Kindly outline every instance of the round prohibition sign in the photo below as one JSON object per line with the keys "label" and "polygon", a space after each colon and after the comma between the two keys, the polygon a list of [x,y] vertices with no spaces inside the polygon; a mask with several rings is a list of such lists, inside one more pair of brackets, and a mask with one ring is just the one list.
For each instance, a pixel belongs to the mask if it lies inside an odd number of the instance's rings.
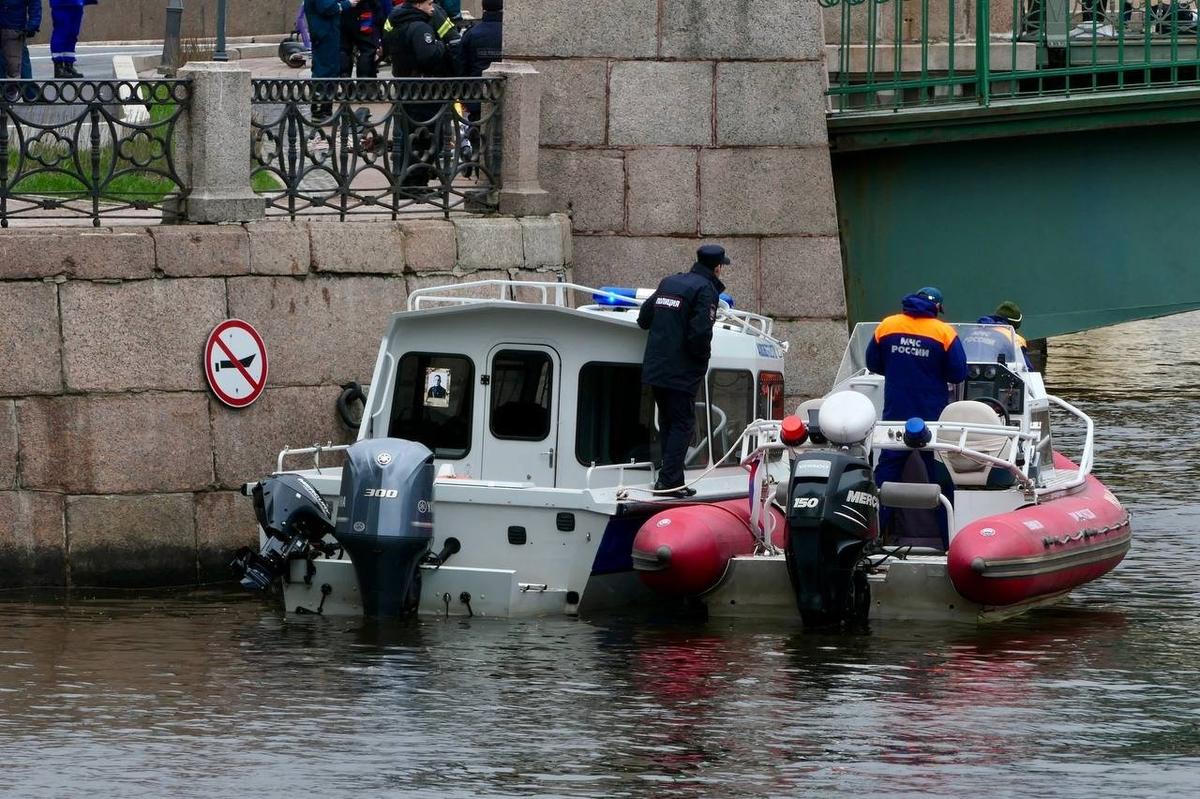
{"label": "round prohibition sign", "polygon": [[204,349],[204,365],[205,375],[212,390],[219,400],[230,407],[241,408],[253,403],[262,393],[265,386],[268,372],[268,363],[265,345],[259,333],[247,322],[236,319],[229,319],[216,326],[209,335]]}

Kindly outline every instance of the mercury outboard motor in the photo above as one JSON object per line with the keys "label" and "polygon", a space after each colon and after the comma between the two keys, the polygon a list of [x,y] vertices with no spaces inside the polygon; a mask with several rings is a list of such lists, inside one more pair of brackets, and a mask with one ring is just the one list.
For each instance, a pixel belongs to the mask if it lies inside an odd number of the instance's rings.
{"label": "mercury outboard motor", "polygon": [[324,550],[322,542],[326,535],[334,531],[329,507],[310,482],[297,475],[285,473],[269,477],[254,486],[252,493],[254,509],[258,522],[267,538],[258,553],[245,546],[238,551],[232,565],[242,572],[241,584],[249,590],[265,590],[278,578],[287,574],[288,564],[292,559],[305,559],[312,548]]}
{"label": "mercury outboard motor", "polygon": [[874,425],[875,413],[870,400],[855,392],[840,392],[826,399],[819,413],[821,435],[838,448],[803,452],[793,461],[787,503],[788,529],[787,564],[799,611],[806,627],[824,628],[865,623],[871,604],[863,559],[864,550],[878,539],[878,495],[871,467],[861,446]]}
{"label": "mercury outboard motor", "polygon": [[433,453],[420,443],[394,438],[361,440],[348,449],[341,487],[343,502],[334,534],[349,554],[354,564],[365,614],[375,616],[403,616],[416,611],[419,601],[420,587],[419,564],[429,551],[433,530],[432,499],[434,474]]}

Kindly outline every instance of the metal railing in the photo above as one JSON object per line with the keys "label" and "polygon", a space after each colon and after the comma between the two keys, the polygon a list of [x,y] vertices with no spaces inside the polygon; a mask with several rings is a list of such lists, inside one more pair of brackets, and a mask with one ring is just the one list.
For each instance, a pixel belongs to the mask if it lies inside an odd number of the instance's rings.
{"label": "metal railing", "polygon": [[166,203],[186,196],[186,184],[179,171],[175,155],[176,132],[191,100],[187,81],[54,81],[0,80],[0,226],[7,227],[15,220],[90,219],[95,227],[105,218],[160,219]]}
{"label": "metal railing", "polygon": [[989,105],[996,100],[1192,85],[1200,84],[1200,39],[1197,35],[1197,11],[1191,0],[990,0],[817,0],[824,10],[826,29],[836,31],[837,61],[831,64],[831,109],[836,112],[890,109],[958,103]]}
{"label": "metal railing", "polygon": [[397,218],[400,214],[495,210],[500,171],[500,123],[504,81],[492,78],[431,79],[253,80],[253,179],[254,189],[267,198],[268,215],[329,215],[343,220],[350,214],[379,214]]}

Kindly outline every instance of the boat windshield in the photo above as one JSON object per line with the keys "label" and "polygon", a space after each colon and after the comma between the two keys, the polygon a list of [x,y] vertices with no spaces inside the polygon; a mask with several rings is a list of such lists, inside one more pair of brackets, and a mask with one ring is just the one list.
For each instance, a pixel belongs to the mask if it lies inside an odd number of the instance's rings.
{"label": "boat windshield", "polygon": [[[960,323],[952,325],[958,334],[964,348],[968,362],[987,363],[998,363],[1001,359],[1012,368],[1019,369],[1024,365],[1024,359],[1017,345],[1014,331],[1009,326]],[[843,355],[834,385],[867,370],[865,356],[867,345],[873,339],[878,323],[857,323],[851,334],[849,343]]]}

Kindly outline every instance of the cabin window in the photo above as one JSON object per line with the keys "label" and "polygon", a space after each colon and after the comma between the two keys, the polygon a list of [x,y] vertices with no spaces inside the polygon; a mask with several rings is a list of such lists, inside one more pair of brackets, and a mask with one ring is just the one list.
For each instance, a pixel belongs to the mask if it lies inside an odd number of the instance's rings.
{"label": "cabin window", "polygon": [[769,420],[782,420],[786,414],[784,391],[784,378],[782,372],[764,371],[759,373],[758,418]]}
{"label": "cabin window", "polygon": [[399,360],[388,436],[420,442],[429,448],[438,459],[461,459],[467,455],[471,447],[474,380],[473,362],[465,355],[438,353],[407,353]]}
{"label": "cabin window", "polygon": [[553,363],[548,353],[534,350],[504,350],[497,353],[493,359],[490,380],[490,429],[495,438],[540,441],[549,435],[552,415]]}
{"label": "cabin window", "polygon": [[575,447],[577,460],[585,466],[654,461],[656,457],[653,397],[649,388],[641,384],[641,366],[636,364],[589,362],[579,372]]}
{"label": "cabin window", "polygon": [[[708,375],[708,388],[713,458],[720,458],[732,447],[746,427],[754,419],[755,403],[754,376],[749,370],[712,369]],[[736,465],[740,459],[740,449],[723,460],[721,465]]]}

